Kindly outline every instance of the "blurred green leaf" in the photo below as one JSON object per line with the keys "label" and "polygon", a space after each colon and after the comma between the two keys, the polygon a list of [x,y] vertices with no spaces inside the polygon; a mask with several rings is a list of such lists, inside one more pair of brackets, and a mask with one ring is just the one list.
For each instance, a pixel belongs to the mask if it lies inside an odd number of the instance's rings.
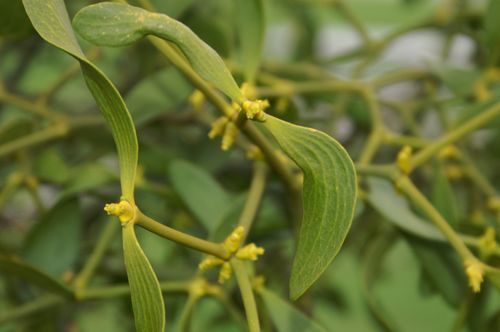
{"label": "blurred green leaf", "polygon": [[254,83],[255,75],[260,63],[261,54],[265,32],[265,4],[263,0],[237,0],[235,9],[236,11],[236,27],[238,34],[239,42],[240,46],[239,53],[246,82]]}
{"label": "blurred green leaf", "polygon": [[75,168],[71,172],[70,179],[68,180],[67,185],[63,194],[68,196],[83,192],[94,190],[99,188],[106,184],[110,183],[118,178],[110,169],[99,163],[88,163]]}
{"label": "blurred green leaf", "polygon": [[186,100],[188,96],[192,91],[191,87],[180,74],[180,73],[172,68],[167,69],[156,72],[140,81],[125,98],[126,102],[130,109],[135,124],[138,126],[163,113],[167,113]]}
{"label": "blurred green leaf", "polygon": [[21,0],[10,0],[6,1],[0,1],[0,37],[20,38],[27,35],[31,30],[32,32],[32,27],[24,9]]}
{"label": "blurred green leaf", "polygon": [[178,194],[184,203],[194,215],[209,232],[213,232],[218,225],[222,215],[228,205],[232,201],[231,197],[215,180],[206,170],[186,161],[176,160],[169,165],[168,172],[170,180],[174,189]]}
{"label": "blurred green leaf", "polygon": [[136,330],[139,332],[163,332],[165,328],[165,308],[163,298],[158,280],[148,260],[140,246],[135,235],[134,226],[131,222],[123,226],[123,244],[125,264],[129,282],[135,321]]}
{"label": "blurred green leaf", "polygon": [[486,43],[490,51],[490,59],[492,64],[494,64],[499,60],[500,54],[500,19],[499,21],[500,13],[500,1],[496,0],[489,0],[488,4],[486,8],[484,19],[484,35]]}
{"label": "blurred green leaf", "polygon": [[123,100],[118,91],[111,82],[93,63],[88,60],[80,48],[73,32],[63,0],[49,0],[41,2],[37,0],[22,0],[26,10],[33,25],[42,38],[51,44],[68,53],[80,62],[82,72],[88,87],[95,99],[111,130],[117,147],[121,174],[120,177],[123,197],[133,203],[134,199],[133,194],[138,155],[138,144],[134,124]]}
{"label": "blurred green leaf", "polygon": [[19,138],[32,132],[34,125],[33,121],[31,119],[21,116],[17,117],[10,117],[0,122],[0,144]]}
{"label": "blurred green leaf", "polygon": [[129,45],[150,34],[162,38],[175,44],[180,49],[194,69],[201,77],[214,85],[232,99],[239,102],[243,101],[243,96],[231,74],[220,57],[213,49],[200,39],[185,25],[165,15],[149,12],[141,8],[123,4],[106,2],[93,5],[84,8],[78,12],[74,19],[75,29],[81,34],[83,38],[97,45],[112,46],[124,46]]}
{"label": "blurred green leaf", "polygon": [[413,236],[406,236],[407,240],[420,263],[424,272],[424,276],[449,304],[453,306],[458,307],[462,301],[468,286],[463,271],[461,263],[448,245],[424,240]]}
{"label": "blurred green leaf", "polygon": [[75,322],[79,332],[93,332],[97,331],[114,332],[130,331],[132,327],[125,313],[121,309],[122,305],[121,301],[113,300],[109,300],[105,302],[92,302],[87,304],[83,304],[79,311],[76,313]]}
{"label": "blurred green leaf", "polygon": [[354,166],[347,152],[336,140],[320,131],[291,124],[271,116],[263,123],[270,131],[286,154],[301,168],[304,174],[303,197],[304,214],[300,230],[297,248],[293,263],[290,284],[290,297],[295,299],[302,295],[320,276],[324,272],[340,250],[350,228],[354,213],[357,187]]}
{"label": "blurred green leaf", "polygon": [[326,332],[325,329],[313,320],[305,315],[293,306],[293,305],[282,299],[277,295],[268,289],[264,289],[258,292],[263,299],[270,316],[278,332]]}
{"label": "blurred green leaf", "polygon": [[444,241],[444,236],[431,224],[422,219],[412,212],[408,203],[404,196],[397,194],[392,184],[388,181],[372,177],[368,178],[369,190],[367,199],[370,204],[382,215],[399,228],[412,234],[429,240],[440,241]]}
{"label": "blurred green leaf", "polygon": [[69,287],[58,280],[24,261],[19,258],[10,256],[0,255],[0,271],[7,273],[11,275],[22,279],[45,290],[65,296],[71,296],[72,292]]}
{"label": "blurred green leaf", "polygon": [[40,269],[56,277],[61,277],[64,272],[73,270],[75,264],[79,258],[83,224],[82,211],[80,208],[78,200],[70,197],[58,202],[55,206],[42,216],[41,220],[35,225],[28,235],[24,245],[23,254],[24,259]]}
{"label": "blurred green leaf", "polygon": [[40,179],[44,181],[54,182],[60,184],[65,182],[68,180],[70,173],[69,167],[62,158],[61,153],[54,149],[47,149],[40,153],[35,161],[34,170],[35,175]]}

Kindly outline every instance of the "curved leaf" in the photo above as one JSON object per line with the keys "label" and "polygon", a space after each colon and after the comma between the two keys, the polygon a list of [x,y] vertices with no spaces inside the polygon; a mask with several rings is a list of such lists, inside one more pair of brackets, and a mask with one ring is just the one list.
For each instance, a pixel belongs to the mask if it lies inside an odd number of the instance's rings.
{"label": "curved leaf", "polygon": [[240,59],[242,63],[242,68],[246,81],[253,82],[259,65],[265,30],[265,15],[264,0],[236,0],[236,21],[240,47]]}
{"label": "curved leaf", "polygon": [[302,295],[320,276],[327,268],[339,251],[346,237],[353,218],[356,199],[356,176],[353,163],[345,149],[333,138],[320,131],[291,124],[271,116],[270,115],[264,124],[271,132],[283,150],[302,170],[304,174],[303,197],[304,214],[300,230],[297,248],[292,268],[290,283],[290,297],[295,299]]}
{"label": "curved leaf", "polygon": [[263,299],[270,316],[278,332],[327,332],[324,328],[297,309],[291,304],[282,299],[269,290],[264,289],[258,292]]}
{"label": "curved leaf", "polygon": [[138,242],[135,233],[134,226],[131,222],[123,226],[123,243],[125,264],[130,288],[133,309],[134,313],[136,329],[139,332],[160,332],[164,331],[165,325],[165,308],[163,298],[158,280],[148,260]]}
{"label": "curved leaf", "polygon": [[231,74],[218,54],[195,34],[184,24],[163,14],[153,13],[138,7],[117,3],[105,2],[85,7],[76,14],[73,23],[75,28],[83,38],[95,44],[105,46],[124,46],[132,44],[147,35],[154,35],[171,42],[178,46],[196,72],[203,78],[214,85],[237,103],[243,101],[243,96]]}
{"label": "curved leaf", "polygon": [[34,0],[23,0],[24,7],[34,27],[43,39],[72,56],[79,61],[87,85],[112,131],[118,152],[121,175],[121,185],[123,197],[133,203],[134,199],[133,195],[138,155],[138,144],[134,125],[129,112],[119,92],[110,80],[92,63],[85,56],[76,40],[63,0],[48,0],[44,1]]}

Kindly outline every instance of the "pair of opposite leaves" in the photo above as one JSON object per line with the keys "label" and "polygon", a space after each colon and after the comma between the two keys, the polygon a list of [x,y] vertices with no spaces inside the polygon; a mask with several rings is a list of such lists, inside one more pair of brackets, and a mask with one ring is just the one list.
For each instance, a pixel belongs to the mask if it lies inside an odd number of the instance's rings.
{"label": "pair of opposite leaves", "polygon": [[[346,151],[331,137],[319,131],[290,124],[268,115],[264,126],[271,132],[282,149],[304,172],[303,198],[304,202],[304,214],[290,280],[290,296],[295,299],[305,292],[327,268],[340,249],[350,227],[353,215],[356,193],[356,184],[354,167]],[[183,24],[165,15],[149,12],[140,8],[118,3],[100,3],[82,9],[75,17],[73,24],[82,37],[95,44],[107,46],[122,46],[131,44],[147,35],[154,35],[174,43],[182,52],[195,71],[234,101],[241,103],[245,99],[229,71],[218,54]],[[80,63],[87,84],[112,130],[119,157],[122,193],[124,198],[133,203],[133,189],[138,156],[137,140],[132,119],[118,91],[105,75],[85,57],[74,36],[64,4],[62,0],[50,0],[42,2],[35,0],[22,0],[25,8],[36,30],[45,40],[76,58]],[[138,331],[161,331],[164,327],[164,305],[158,281],[135,236],[132,224],[123,228],[125,258],[131,291],[136,324]]]}

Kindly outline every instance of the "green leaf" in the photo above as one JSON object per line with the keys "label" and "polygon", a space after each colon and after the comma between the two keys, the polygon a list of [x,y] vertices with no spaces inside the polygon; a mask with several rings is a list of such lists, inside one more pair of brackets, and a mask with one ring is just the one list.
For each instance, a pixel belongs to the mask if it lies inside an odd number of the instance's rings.
{"label": "green leaf", "polygon": [[405,236],[405,237],[422,267],[425,276],[432,285],[443,297],[451,305],[457,307],[461,304],[464,294],[467,289],[467,282],[463,273],[463,268],[462,264],[448,245],[424,240],[410,235]]}
{"label": "green leaf", "polygon": [[94,190],[100,188],[104,185],[109,183],[116,179],[116,175],[114,175],[110,169],[103,165],[98,163],[88,163],[74,168],[71,173],[70,178],[63,194],[64,196],[74,195],[78,193]]}
{"label": "green leaf", "polygon": [[184,203],[194,215],[209,232],[213,232],[218,225],[222,215],[231,201],[231,197],[215,180],[206,170],[186,161],[178,160],[171,163],[168,169],[169,177],[173,187]]}
{"label": "green leaf", "polygon": [[40,1],[36,0],[23,0],[24,7],[34,27],[43,39],[71,55],[80,62],[81,68],[87,85],[112,131],[113,136],[118,152],[122,193],[123,197],[133,203],[134,199],[133,194],[138,155],[138,144],[134,125],[132,119],[122,98],[115,86],[97,67],[86,58],[79,46],[75,36],[63,1],[57,0]]}
{"label": "green leaf", "polygon": [[10,256],[0,255],[0,271],[7,273],[13,276],[18,277],[30,283],[48,291],[66,296],[71,296],[72,292],[69,287],[51,276],[31,265],[23,261],[19,258]]}
{"label": "green leaf", "polygon": [[327,332],[324,328],[297,309],[291,304],[282,299],[274,293],[266,289],[262,289],[259,293],[263,299],[270,316],[278,332]]}
{"label": "green leaf", "polygon": [[232,99],[238,102],[243,101],[243,96],[231,74],[218,54],[187,27],[182,23],[173,19],[166,15],[147,11],[141,8],[119,3],[104,2],[86,7],[79,11],[76,15],[73,22],[75,28],[82,37],[92,43],[104,46],[124,46],[132,44],[147,35],[153,35],[164,39],[175,44],[182,52],[196,72],[203,78],[214,85]]}
{"label": "green leaf", "polygon": [[489,2],[485,12],[484,21],[484,35],[487,46],[490,48],[492,62],[498,60],[500,53],[500,22],[498,18],[500,17],[500,1],[496,0],[489,0]]}
{"label": "green leaf", "polygon": [[40,153],[35,162],[34,169],[35,174],[39,179],[56,183],[60,184],[65,182],[68,180],[70,172],[69,168],[58,151],[54,149],[47,149]]}
{"label": "green leaf", "polygon": [[22,4],[20,0],[10,0],[8,1],[0,1],[0,37],[6,37],[17,38],[22,37],[26,35],[33,30],[24,10]]}
{"label": "green leaf", "polygon": [[291,124],[271,116],[263,124],[273,135],[283,150],[302,170],[304,174],[303,197],[304,214],[300,230],[297,248],[292,268],[290,283],[290,297],[295,299],[302,295],[320,276],[327,268],[338,253],[348,233],[354,214],[357,187],[354,166],[347,152],[336,140],[320,131]]}
{"label": "green leaf", "polygon": [[236,0],[236,27],[238,34],[240,49],[240,57],[245,78],[246,81],[253,83],[255,79],[255,75],[259,65],[265,31],[265,14],[264,1],[260,0]]}
{"label": "green leaf", "polygon": [[382,215],[399,228],[414,235],[425,239],[444,242],[445,239],[441,232],[433,225],[422,219],[413,212],[404,196],[397,194],[392,184],[388,181],[376,178],[368,178],[369,189],[367,198],[369,203]]}
{"label": "green leaf", "polygon": [[158,280],[148,260],[138,242],[135,233],[134,226],[131,222],[123,226],[123,244],[125,264],[130,287],[131,296],[136,328],[137,332],[162,332],[165,328],[165,308],[163,298]]}
{"label": "green leaf", "polygon": [[59,202],[41,218],[41,219],[33,228],[26,239],[23,251],[23,256],[26,261],[30,263],[55,277],[60,277],[64,272],[72,270],[79,257],[80,249],[80,243],[83,227],[82,212],[77,199],[75,197],[64,199]]}

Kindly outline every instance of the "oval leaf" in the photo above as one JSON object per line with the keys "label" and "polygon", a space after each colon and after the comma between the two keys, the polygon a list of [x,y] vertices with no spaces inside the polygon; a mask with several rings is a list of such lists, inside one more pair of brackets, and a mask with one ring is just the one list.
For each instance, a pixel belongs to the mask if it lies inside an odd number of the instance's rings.
{"label": "oval leaf", "polygon": [[244,75],[247,82],[254,82],[256,72],[259,66],[265,30],[265,15],[264,0],[236,0],[236,21],[240,47],[240,58]]}
{"label": "oval leaf", "polygon": [[327,332],[324,328],[301,312],[292,305],[279,297],[274,293],[265,289],[259,292],[263,300],[271,318],[278,332]]}
{"label": "oval leaf", "polygon": [[76,15],[73,22],[75,28],[83,38],[95,44],[105,46],[124,46],[132,44],[147,35],[154,35],[173,43],[180,49],[196,72],[204,79],[211,83],[235,101],[239,102],[243,101],[243,96],[230,72],[218,54],[195,34],[186,25],[163,14],[153,13],[138,7],[117,3],[104,2],[86,7],[79,11]]}
{"label": "oval leaf", "polygon": [[134,199],[133,195],[138,155],[138,146],[135,128],[129,112],[119,92],[110,80],[91,62],[84,55],[76,39],[63,1],[59,0],[48,0],[44,1],[34,0],[23,0],[24,7],[34,27],[43,39],[71,55],[80,62],[81,68],[87,85],[112,131],[113,136],[118,152],[122,193],[123,197],[133,203]]}
{"label": "oval leaf", "polygon": [[123,226],[123,243],[125,264],[129,283],[136,328],[138,332],[160,332],[164,331],[165,325],[165,308],[163,298],[158,280],[148,260],[140,246],[137,240],[133,223]]}
{"label": "oval leaf", "polygon": [[291,124],[273,117],[269,116],[264,124],[271,132],[283,150],[302,170],[304,174],[303,197],[304,213],[299,235],[296,254],[293,263],[290,282],[290,297],[295,299],[302,295],[321,275],[327,268],[339,251],[346,237],[352,221],[355,207],[357,186],[354,166],[347,152],[336,140],[320,131]]}

